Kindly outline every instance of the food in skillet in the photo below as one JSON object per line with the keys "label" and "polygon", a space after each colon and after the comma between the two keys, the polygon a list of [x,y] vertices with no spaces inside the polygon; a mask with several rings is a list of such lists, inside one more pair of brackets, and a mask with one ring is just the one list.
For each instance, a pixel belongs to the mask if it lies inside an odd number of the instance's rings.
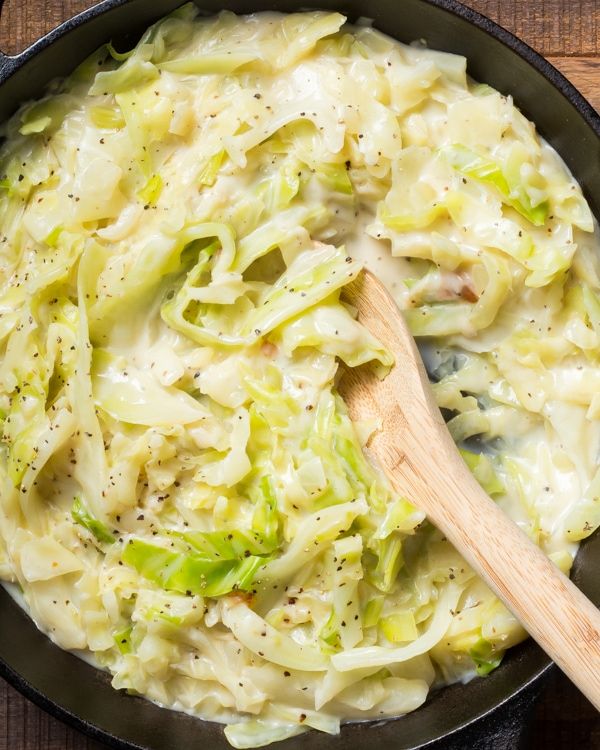
{"label": "food in skillet", "polygon": [[349,27],[338,13],[199,17],[189,4],[150,29],[132,52],[123,55],[106,45],[42,100],[23,107],[6,126],[1,156],[0,237],[2,247],[0,402],[2,417],[0,574],[58,646],[79,651],[113,674],[113,684],[175,709],[227,723],[226,736],[235,747],[255,747],[314,728],[336,734],[341,719],[398,716],[421,706],[431,687],[490,673],[525,632],[418,509],[419,498],[395,495],[361,452],[377,423],[351,423],[335,385],[339,360],[352,367],[371,361],[384,374],[392,359],[340,300],[340,292],[366,265],[388,284],[417,338],[450,430],[479,483],[566,572],[580,542],[600,524],[598,454],[600,431],[600,284],[596,226],[580,190],[559,158],[506,96],[466,78],[464,58],[395,42],[368,27]]}

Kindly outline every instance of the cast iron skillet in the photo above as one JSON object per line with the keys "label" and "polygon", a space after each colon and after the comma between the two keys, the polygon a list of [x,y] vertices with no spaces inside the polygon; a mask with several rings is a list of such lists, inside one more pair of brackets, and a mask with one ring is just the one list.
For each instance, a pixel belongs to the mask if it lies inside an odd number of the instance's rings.
{"label": "cast iron skillet", "polygon": [[[339,10],[352,20],[362,16],[373,18],[375,27],[405,42],[424,38],[430,47],[467,55],[471,76],[513,96],[517,104],[559,152],[580,182],[595,214],[600,215],[600,117],[570,83],[545,60],[505,30],[453,0],[314,0],[314,6]],[[229,750],[220,726],[159,708],[144,700],[111,689],[108,676],[51,644],[0,586],[0,674],[41,707],[114,748],[160,750],[203,747],[213,750]],[[514,726],[550,669],[550,660],[530,641],[510,651],[501,667],[484,679],[450,687],[433,694],[423,708],[396,721],[345,725],[339,738],[312,732],[278,744],[276,750],[371,750],[380,746],[402,750],[421,748],[514,748],[519,729]],[[182,0],[108,0],[71,19],[16,57],[0,56],[0,118],[5,119],[23,101],[40,94],[50,79],[69,73],[83,58],[107,40],[129,34],[133,39],[150,23],[178,6]],[[600,604],[600,534],[582,544],[574,570],[574,580],[595,602]],[[241,13],[263,10],[291,11],[308,6],[301,0],[197,0],[203,10],[210,13],[225,8]]]}

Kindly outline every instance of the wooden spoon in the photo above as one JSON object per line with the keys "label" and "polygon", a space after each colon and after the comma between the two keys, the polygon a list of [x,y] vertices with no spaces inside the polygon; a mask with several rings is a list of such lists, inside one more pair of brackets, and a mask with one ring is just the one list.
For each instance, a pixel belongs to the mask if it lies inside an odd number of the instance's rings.
{"label": "wooden spoon", "polygon": [[394,354],[395,365],[382,381],[367,366],[346,369],[340,381],[340,390],[354,419],[380,418],[382,426],[369,442],[367,450],[380,465],[397,491],[411,499],[446,536],[472,567],[517,617],[530,634],[600,711],[600,612],[586,597],[499,508],[482,489],[463,462],[434,400],[425,369],[412,337],[398,308],[381,283],[366,271],[345,292],[346,300],[357,308],[360,322]]}

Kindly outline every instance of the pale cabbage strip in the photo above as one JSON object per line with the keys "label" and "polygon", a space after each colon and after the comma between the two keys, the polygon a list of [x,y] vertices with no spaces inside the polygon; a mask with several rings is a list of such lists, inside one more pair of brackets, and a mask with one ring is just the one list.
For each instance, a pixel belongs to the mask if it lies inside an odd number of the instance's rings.
{"label": "pale cabbage strip", "polygon": [[448,584],[446,590],[442,592],[435,606],[434,614],[427,630],[409,645],[394,649],[371,646],[352,649],[333,655],[331,660],[334,668],[342,672],[360,668],[380,667],[399,662],[406,661],[429,651],[443,638],[450,625],[459,598],[462,592],[459,587]]}
{"label": "pale cabbage strip", "polygon": [[224,623],[239,641],[251,651],[276,664],[293,669],[305,671],[325,671],[327,667],[327,660],[320,650],[294,643],[291,639],[283,636],[244,604],[240,603],[224,604],[222,618]]}
{"label": "pale cabbage strip", "polygon": [[[381,377],[394,362],[390,352],[361,325],[343,292],[366,265],[386,283],[419,341],[437,400],[465,462],[486,491],[566,573],[579,543],[600,525],[600,265],[596,224],[577,183],[507,96],[467,79],[465,58],[397,43],[367,26],[352,28],[338,12],[203,16],[189,3],[147,30],[134,49],[122,52],[106,44],[41,100],[27,104],[3,126],[0,172],[0,577],[17,585],[35,622],[61,647],[79,650],[111,673],[113,685],[169,707],[226,724],[225,735],[236,748],[257,747],[313,730],[336,734],[345,719],[385,719],[419,709],[431,687],[486,674],[499,666],[506,649],[526,637],[521,627],[418,508],[419,497],[396,495],[362,450],[381,420],[353,424],[336,389],[339,364],[374,367]],[[432,472],[444,469],[432,454]]]}

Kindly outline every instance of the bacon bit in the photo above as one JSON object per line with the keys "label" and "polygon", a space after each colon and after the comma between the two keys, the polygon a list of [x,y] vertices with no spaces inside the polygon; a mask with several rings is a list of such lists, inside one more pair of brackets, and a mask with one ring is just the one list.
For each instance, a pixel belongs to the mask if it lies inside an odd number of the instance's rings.
{"label": "bacon bit", "polygon": [[261,346],[261,353],[266,357],[273,359],[278,353],[278,347],[274,344],[268,341],[264,341]]}
{"label": "bacon bit", "polygon": [[235,591],[228,594],[229,600],[234,602],[238,604],[244,604],[251,605],[253,598],[253,594],[249,592]]}
{"label": "bacon bit", "polygon": [[460,292],[461,298],[468,302],[475,303],[479,300],[479,296],[473,288],[467,282],[463,282]]}
{"label": "bacon bit", "polygon": [[424,301],[433,301],[437,302],[457,300],[461,298],[469,302],[474,303],[479,300],[479,295],[473,285],[473,282],[469,275],[465,272],[458,274],[444,271],[440,271],[439,278],[439,282],[434,289],[430,288],[424,288],[420,286],[415,287],[413,294],[408,301],[411,307],[419,306]]}

